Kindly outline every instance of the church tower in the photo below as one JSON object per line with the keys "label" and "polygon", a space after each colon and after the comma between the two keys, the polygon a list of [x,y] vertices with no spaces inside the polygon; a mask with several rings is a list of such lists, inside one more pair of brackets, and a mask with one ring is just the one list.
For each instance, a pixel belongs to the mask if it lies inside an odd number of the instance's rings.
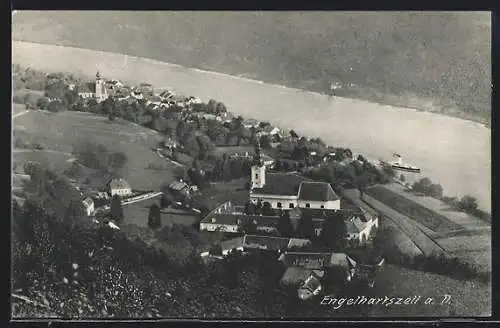
{"label": "church tower", "polygon": [[251,173],[251,189],[257,188],[261,188],[265,185],[266,175],[266,170],[265,166],[261,157],[261,153],[260,144],[258,140],[255,147],[255,154],[252,162]]}
{"label": "church tower", "polygon": [[95,90],[95,96],[99,102],[100,102],[104,101],[107,97],[107,93],[106,89],[104,85],[104,81],[102,80],[101,79],[99,71],[98,71],[96,75]]}

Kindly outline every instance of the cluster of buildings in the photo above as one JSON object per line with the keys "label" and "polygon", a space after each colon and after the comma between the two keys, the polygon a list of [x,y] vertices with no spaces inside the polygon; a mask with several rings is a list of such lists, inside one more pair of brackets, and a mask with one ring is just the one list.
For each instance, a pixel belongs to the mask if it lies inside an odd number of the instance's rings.
{"label": "cluster of buildings", "polygon": [[116,195],[122,198],[131,196],[133,194],[132,189],[129,183],[122,178],[113,178],[107,185],[107,192],[96,192],[89,196],[83,199],[82,204],[87,215],[92,216],[95,212],[96,208],[95,201],[102,201],[106,202],[112,197]]}
{"label": "cluster of buildings", "polygon": [[249,201],[255,204],[259,203],[273,210],[264,215],[251,215],[244,213],[244,207],[227,202],[220,205],[200,221],[200,230],[211,231],[219,231],[237,234],[242,232],[244,224],[249,221],[255,226],[257,235],[247,235],[229,240],[220,244],[220,254],[202,253],[202,257],[223,257],[233,251],[247,252],[254,251],[273,251],[279,254],[278,258],[287,268],[282,278],[283,283],[299,283],[298,295],[302,299],[309,299],[322,291],[322,280],[333,267],[340,273],[340,280],[350,282],[354,277],[365,279],[372,287],[376,269],[382,262],[366,265],[346,253],[326,252],[321,253],[308,251],[310,240],[279,237],[277,226],[280,213],[287,210],[292,224],[295,229],[306,212],[312,218],[315,235],[320,236],[325,220],[343,220],[346,228],[346,238],[353,247],[367,244],[378,225],[378,218],[376,214],[360,208],[357,211],[342,209],[340,199],[329,183],[313,181],[295,173],[274,173],[269,171],[262,158],[259,145],[257,145],[251,166]]}
{"label": "cluster of buildings", "polygon": [[146,104],[154,110],[158,111],[165,110],[173,106],[184,108],[192,104],[201,104],[201,99],[194,97],[188,97],[176,95],[173,91],[166,90],[158,94],[155,94],[153,86],[147,83],[142,83],[138,86],[133,88],[128,87],[116,79],[106,80],[102,79],[100,73],[97,72],[95,81],[86,82],[82,83],[77,86],[71,85],[70,89],[76,88],[80,97],[86,99],[92,98],[99,102],[105,101],[108,97],[113,96],[120,100],[133,101],[146,100]]}
{"label": "cluster of buildings", "polygon": [[267,168],[260,155],[260,149],[257,145],[251,170],[249,200],[254,204],[259,203],[273,210],[274,215],[249,215],[244,213],[240,206],[234,206],[230,201],[220,205],[207,215],[200,223],[200,229],[208,231],[220,231],[232,233],[237,233],[241,231],[241,227],[246,221],[250,221],[255,225],[257,230],[266,233],[279,233],[276,228],[280,211],[289,211],[290,219],[295,228],[305,211],[312,218],[316,235],[320,235],[324,221],[342,218],[346,225],[347,234],[346,238],[356,244],[365,244],[368,240],[374,229],[378,227],[378,216],[359,208],[359,211],[343,210],[340,205],[340,198],[328,182],[316,182],[295,173],[274,173],[268,172]]}

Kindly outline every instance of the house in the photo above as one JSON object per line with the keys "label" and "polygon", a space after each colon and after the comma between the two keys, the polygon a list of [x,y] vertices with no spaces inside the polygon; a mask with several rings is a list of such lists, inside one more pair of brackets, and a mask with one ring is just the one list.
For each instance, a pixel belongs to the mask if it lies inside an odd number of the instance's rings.
{"label": "house", "polygon": [[315,296],[316,296],[321,292],[322,288],[321,281],[320,283],[319,277],[318,277],[313,273],[306,278],[306,279],[303,284],[302,283],[297,292],[298,292],[298,297],[302,300],[306,300],[310,299]]}
{"label": "house", "polygon": [[211,232],[218,231],[232,233],[237,233],[241,232],[241,228],[245,221],[251,221],[256,226],[256,230],[260,232],[270,233],[277,232],[277,227],[278,217],[272,216],[249,215],[243,214],[220,214],[212,212],[200,221],[200,230],[210,231]]}
{"label": "house", "polygon": [[244,237],[238,237],[236,238],[224,241],[217,245],[219,245],[220,246],[221,254],[211,254],[211,251],[206,251],[199,254],[202,258],[215,255],[216,256],[227,256],[230,252],[234,250],[243,251],[243,241]]}
{"label": "house", "polygon": [[361,209],[359,211],[339,210],[313,209],[301,208],[295,208],[289,212],[291,221],[295,228],[298,224],[298,223],[304,212],[308,212],[312,218],[316,236],[321,234],[323,222],[327,220],[342,218],[346,224],[347,240],[352,242],[355,245],[364,245],[369,239],[369,237],[374,229],[378,228],[378,217],[367,212]]}
{"label": "house", "polygon": [[255,203],[259,201],[269,203],[272,208],[285,209],[292,209],[296,207],[305,208],[331,209],[336,210],[340,209],[340,199],[333,190],[330,184],[326,182],[314,182],[306,178],[299,175],[288,173],[267,173],[266,168],[260,154],[260,144],[257,145],[251,170],[250,200]]}
{"label": "house", "polygon": [[243,241],[243,245],[244,249],[265,250],[277,251],[280,252],[285,251],[293,247],[303,247],[308,245],[312,242],[307,239],[289,238],[275,237],[271,236],[251,235],[245,235]]}
{"label": "house", "polygon": [[[263,251],[284,252],[292,247],[300,247],[308,245],[312,242],[306,239],[286,238],[277,237],[261,235],[248,235],[224,241],[219,244],[222,255],[219,256],[227,256],[232,251],[240,251],[246,253],[249,251]],[[205,251],[200,254],[201,257],[211,256],[210,251]]]}
{"label": "house", "polygon": [[130,94],[130,97],[136,99],[136,100],[140,100],[144,99],[144,97],[141,91],[137,89],[133,90]]}
{"label": "house", "polygon": [[351,257],[344,253],[321,253],[299,252],[286,252],[280,256],[278,260],[282,262],[287,268],[280,281],[286,284],[299,284],[298,295],[301,300],[306,300],[318,295],[322,288],[320,279],[324,277],[326,271],[332,268],[340,269],[345,272],[346,282],[350,282],[355,275],[357,263]]}
{"label": "house", "polygon": [[117,195],[121,197],[124,197],[129,196],[132,194],[132,190],[130,185],[122,178],[116,178],[111,180],[109,184],[109,188],[111,196]]}
{"label": "house", "polygon": [[354,214],[346,219],[346,228],[348,236],[348,240],[356,244],[365,244],[368,240],[373,228],[378,226],[378,220],[372,220],[368,219],[365,215],[361,214]]}
{"label": "house", "polygon": [[181,179],[180,180],[172,182],[169,186],[169,189],[175,193],[188,198],[191,197],[191,190],[188,184]]}
{"label": "house", "polygon": [[278,127],[274,127],[269,125],[267,125],[255,134],[259,137],[260,137],[264,135],[269,136],[273,139],[273,138],[282,136],[282,131]]}
{"label": "house", "polygon": [[94,205],[94,201],[90,198],[85,198],[82,202],[83,205],[85,209],[86,213],[86,214],[91,217],[95,210]]}
{"label": "house", "polygon": [[259,127],[260,122],[254,119],[247,119],[243,121],[243,125],[246,129],[257,128]]}
{"label": "house", "polygon": [[101,80],[100,74],[101,73],[97,72],[95,82],[88,82],[78,86],[78,95],[82,98],[86,99],[87,98],[95,98],[99,102],[101,102],[108,98],[108,93],[103,80]]}
{"label": "house", "polygon": [[357,262],[345,253],[337,253],[329,252],[325,253],[313,252],[286,252],[280,256],[278,260],[288,267],[300,267],[311,270],[323,270],[332,267],[340,267],[349,270],[356,266]]}
{"label": "house", "polygon": [[175,148],[179,147],[179,143],[175,140],[172,138],[168,137],[164,139],[163,145],[166,149],[170,150],[177,149]]}

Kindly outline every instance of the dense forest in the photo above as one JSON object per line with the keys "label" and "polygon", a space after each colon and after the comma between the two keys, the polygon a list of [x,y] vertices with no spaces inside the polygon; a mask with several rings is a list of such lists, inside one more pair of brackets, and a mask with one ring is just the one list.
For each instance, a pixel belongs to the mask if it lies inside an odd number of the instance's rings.
{"label": "dense forest", "polygon": [[337,82],[347,87],[339,91],[338,95],[420,108],[487,122],[490,116],[491,72],[491,26],[490,15],[486,13],[396,13],[284,12],[184,12],[22,12],[15,15],[13,21],[13,39],[76,46],[93,49],[124,53],[234,74],[241,74],[266,81],[327,93],[330,83]]}

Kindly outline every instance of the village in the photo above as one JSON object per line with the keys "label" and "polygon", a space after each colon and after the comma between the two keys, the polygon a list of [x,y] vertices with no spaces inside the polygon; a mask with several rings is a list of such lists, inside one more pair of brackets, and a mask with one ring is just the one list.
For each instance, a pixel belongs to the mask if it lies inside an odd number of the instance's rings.
{"label": "village", "polygon": [[[168,164],[175,171],[170,182],[158,189],[132,184],[128,180],[140,181],[132,175],[125,177],[119,169],[92,185],[82,178],[72,177],[69,181],[78,195],[85,219],[98,225],[106,225],[120,231],[125,209],[147,203],[149,214],[133,219],[146,222],[149,229],[158,230],[165,224],[163,215],[179,217],[176,224],[196,227],[199,232],[214,235],[213,243],[197,250],[197,256],[207,265],[235,256],[266,254],[286,268],[280,280],[283,284],[297,287],[296,295],[302,302],[353,286],[362,290],[374,288],[378,273],[382,272],[386,262],[384,250],[395,247],[404,255],[404,244],[415,243],[420,251],[429,241],[422,241],[422,233],[402,219],[386,219],[393,214],[372,199],[374,188],[388,183],[411,189],[410,185],[389,166],[352,153],[351,149],[328,146],[319,139],[301,137],[293,130],[288,131],[269,123],[233,115],[222,104],[212,100],[206,104],[194,96],[182,96],[171,90],[158,89],[147,83],[132,87],[115,79],[104,79],[98,71],[94,81],[80,84],[65,80],[62,75],[54,77],[60,91],[48,92],[30,105],[25,98],[26,109],[23,113],[34,110],[56,114],[68,105],[68,95],[74,95],[70,105],[73,111],[94,112],[98,105],[110,125],[122,120],[152,128],[156,136],[155,143],[150,150],[163,164],[149,163],[145,170],[163,172]],[[404,232],[396,245],[387,240],[381,249],[380,222]],[[14,181],[31,179],[25,163],[24,172],[15,172]],[[142,122],[137,113],[141,105],[145,110],[141,116],[160,119]],[[73,154],[72,165],[77,168],[83,164],[78,154]],[[180,127],[192,126],[195,132],[179,133]],[[176,128],[169,128],[166,120],[179,122]],[[14,196],[22,200],[21,183]],[[224,136],[214,134],[216,129],[228,131]],[[400,255],[391,255],[391,262],[397,261]],[[29,162],[29,167],[37,166],[37,162]],[[120,113],[119,104],[127,107]],[[135,108],[136,112],[128,112],[128,108]],[[452,231],[461,230],[457,225]]]}

